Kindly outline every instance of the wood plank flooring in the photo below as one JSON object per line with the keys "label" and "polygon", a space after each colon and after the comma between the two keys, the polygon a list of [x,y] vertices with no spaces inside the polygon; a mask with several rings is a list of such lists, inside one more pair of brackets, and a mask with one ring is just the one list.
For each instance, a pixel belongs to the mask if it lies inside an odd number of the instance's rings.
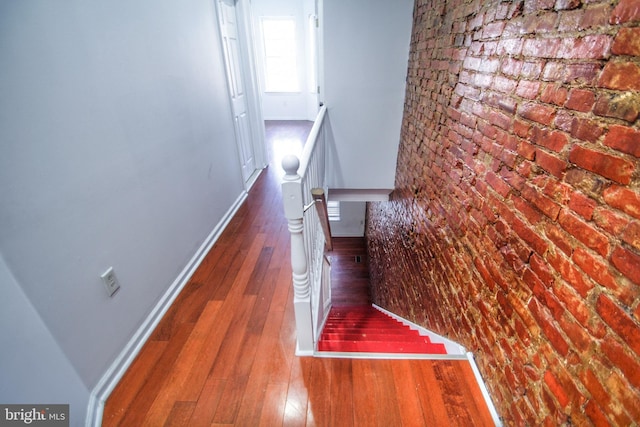
{"label": "wood plank flooring", "polygon": [[[295,329],[292,300],[289,235],[283,215],[279,184],[281,171],[272,165],[258,179],[245,203],[216,243],[158,326],[105,404],[103,426],[464,426],[488,426],[493,424],[467,361],[328,359],[295,356]],[[267,136],[273,138],[278,134],[268,127]],[[275,127],[288,125],[278,122]]]}

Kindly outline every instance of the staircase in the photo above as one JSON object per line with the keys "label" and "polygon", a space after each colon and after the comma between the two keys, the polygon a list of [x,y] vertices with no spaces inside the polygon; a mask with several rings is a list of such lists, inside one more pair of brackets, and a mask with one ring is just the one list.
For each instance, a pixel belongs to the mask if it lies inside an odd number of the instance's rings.
{"label": "staircase", "polygon": [[329,314],[319,341],[317,351],[322,352],[341,352],[350,353],[354,352],[371,353],[435,354],[447,354],[444,344],[431,342],[429,337],[421,335],[416,331],[371,306],[361,305],[359,306],[351,306],[333,307]]}

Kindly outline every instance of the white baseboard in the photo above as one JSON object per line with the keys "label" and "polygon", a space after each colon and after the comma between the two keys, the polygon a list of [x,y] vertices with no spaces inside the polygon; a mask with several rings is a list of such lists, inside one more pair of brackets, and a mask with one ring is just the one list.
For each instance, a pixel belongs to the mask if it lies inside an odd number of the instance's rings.
{"label": "white baseboard", "polygon": [[467,351],[467,356],[477,382],[481,390],[483,396],[493,420],[496,427],[502,427],[502,422],[491,399],[474,359],[473,353]]}
{"label": "white baseboard", "polygon": [[431,341],[435,343],[442,343],[444,344],[448,354],[452,356],[458,356],[458,358],[467,358],[467,350],[461,345],[438,334],[399,316],[374,304],[372,304],[374,308],[390,316],[413,329],[424,336],[428,336]]}
{"label": "white baseboard", "polygon": [[220,221],[211,232],[182,271],[167,290],[127,344],[102,377],[91,393],[89,400],[85,426],[100,427],[102,422],[104,404],[111,393],[131,364],[149,337],[209,251],[215,243],[247,197],[247,192],[243,191]]}

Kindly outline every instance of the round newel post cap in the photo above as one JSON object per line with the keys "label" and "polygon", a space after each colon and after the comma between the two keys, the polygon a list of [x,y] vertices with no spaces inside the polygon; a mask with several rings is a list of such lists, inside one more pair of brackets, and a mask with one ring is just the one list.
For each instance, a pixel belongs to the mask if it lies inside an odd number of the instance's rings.
{"label": "round newel post cap", "polygon": [[285,171],[285,175],[284,180],[293,180],[298,178],[297,172],[300,165],[299,159],[294,155],[290,155],[283,156],[282,163],[282,167]]}

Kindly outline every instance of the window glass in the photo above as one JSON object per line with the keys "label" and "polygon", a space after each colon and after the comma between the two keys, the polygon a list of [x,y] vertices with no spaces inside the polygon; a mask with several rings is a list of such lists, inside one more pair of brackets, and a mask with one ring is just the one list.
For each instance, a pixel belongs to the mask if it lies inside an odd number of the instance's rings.
{"label": "window glass", "polygon": [[295,92],[299,91],[298,73],[296,55],[295,22],[293,18],[269,18],[263,17],[262,22],[263,50],[264,54],[265,90],[268,92]]}

